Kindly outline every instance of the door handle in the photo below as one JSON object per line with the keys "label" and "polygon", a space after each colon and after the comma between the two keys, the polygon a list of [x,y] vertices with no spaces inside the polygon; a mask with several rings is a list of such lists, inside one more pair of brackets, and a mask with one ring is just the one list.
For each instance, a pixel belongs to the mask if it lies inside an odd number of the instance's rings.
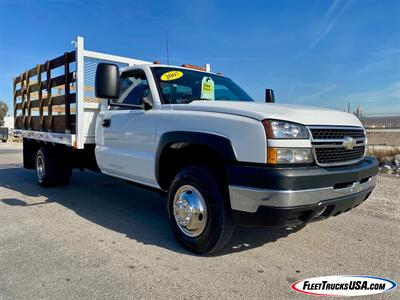
{"label": "door handle", "polygon": [[102,127],[106,127],[106,128],[110,127],[111,123],[111,119],[103,119],[102,123]]}

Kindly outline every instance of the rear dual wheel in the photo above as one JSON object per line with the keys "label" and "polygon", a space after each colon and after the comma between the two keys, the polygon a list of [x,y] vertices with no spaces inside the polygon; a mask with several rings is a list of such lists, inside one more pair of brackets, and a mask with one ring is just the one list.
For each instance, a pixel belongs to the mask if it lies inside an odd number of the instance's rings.
{"label": "rear dual wheel", "polygon": [[72,169],[67,159],[63,152],[55,148],[47,147],[41,147],[38,151],[36,156],[35,163],[38,183],[43,187],[50,187],[60,185],[67,185],[70,181],[72,174]]}

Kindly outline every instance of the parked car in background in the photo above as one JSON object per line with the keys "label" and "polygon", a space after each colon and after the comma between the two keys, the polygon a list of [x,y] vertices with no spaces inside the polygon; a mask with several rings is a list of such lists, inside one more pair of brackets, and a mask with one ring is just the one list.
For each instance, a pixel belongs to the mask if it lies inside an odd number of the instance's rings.
{"label": "parked car in background", "polygon": [[3,143],[7,142],[8,138],[8,131],[9,131],[7,127],[1,127],[0,130],[0,139]]}

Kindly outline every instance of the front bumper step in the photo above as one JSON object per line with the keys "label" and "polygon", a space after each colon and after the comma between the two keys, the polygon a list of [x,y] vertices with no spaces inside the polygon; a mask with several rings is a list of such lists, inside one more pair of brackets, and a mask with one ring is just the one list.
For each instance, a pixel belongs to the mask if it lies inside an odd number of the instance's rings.
{"label": "front bumper step", "polygon": [[229,190],[230,202],[235,222],[242,225],[259,226],[277,226],[281,227],[302,225],[312,221],[319,220],[345,212],[355,207],[368,198],[376,184],[376,176],[378,172],[378,161],[373,158],[365,158],[364,160],[352,165],[345,166],[324,168],[316,166],[294,167],[277,167],[254,165],[235,164],[228,166],[227,171]]}
{"label": "front bumper step", "polygon": [[332,216],[336,216],[340,214],[348,211],[356,207],[366,200],[370,195],[374,187],[372,187],[364,191],[337,199],[319,202],[318,204],[284,208],[278,207],[260,206],[256,212],[252,213],[235,210],[232,211],[233,220],[236,224],[255,227],[290,227],[303,226],[308,223],[325,219]]}
{"label": "front bumper step", "polygon": [[252,188],[239,186],[229,186],[229,194],[232,209],[247,212],[256,212],[260,206],[277,207],[281,207],[285,208],[299,206],[319,204],[319,202],[348,196],[371,189],[376,185],[376,176],[372,176],[363,179],[358,182],[352,182],[336,186],[322,188],[302,190],[276,190]]}

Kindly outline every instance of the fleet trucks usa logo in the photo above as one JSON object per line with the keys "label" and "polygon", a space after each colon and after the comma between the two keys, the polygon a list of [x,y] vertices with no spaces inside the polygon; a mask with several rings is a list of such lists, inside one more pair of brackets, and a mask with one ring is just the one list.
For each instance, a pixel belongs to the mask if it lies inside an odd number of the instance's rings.
{"label": "fleet trucks usa logo", "polygon": [[394,281],[388,279],[370,276],[342,275],[337,276],[330,276],[318,277],[300,280],[291,285],[291,289],[302,294],[322,296],[360,296],[377,294],[390,291],[395,289],[397,285]]}

